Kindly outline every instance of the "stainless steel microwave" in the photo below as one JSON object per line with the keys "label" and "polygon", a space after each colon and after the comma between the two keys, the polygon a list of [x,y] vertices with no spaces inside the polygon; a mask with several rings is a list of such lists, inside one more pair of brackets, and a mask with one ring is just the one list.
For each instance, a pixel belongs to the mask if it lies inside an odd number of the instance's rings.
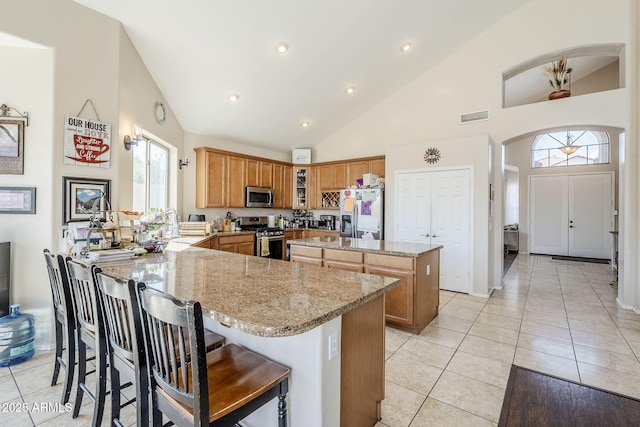
{"label": "stainless steel microwave", "polygon": [[250,208],[272,208],[274,201],[274,194],[273,189],[269,188],[257,187],[246,187],[245,196],[245,207]]}

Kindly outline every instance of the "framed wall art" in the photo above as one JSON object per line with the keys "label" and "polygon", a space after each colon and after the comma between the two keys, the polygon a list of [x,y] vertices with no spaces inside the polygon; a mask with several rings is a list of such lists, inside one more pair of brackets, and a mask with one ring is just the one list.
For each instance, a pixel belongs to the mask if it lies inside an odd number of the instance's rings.
{"label": "framed wall art", "polygon": [[35,187],[0,187],[0,214],[36,214],[36,191]]}
{"label": "framed wall art", "polygon": [[[100,199],[97,209],[96,219],[106,220],[106,210],[109,203],[110,191],[110,180],[89,178],[67,177],[63,177],[64,199],[64,223],[80,221],[88,221],[91,216],[91,212],[93,204],[97,199]],[[104,198],[100,198],[104,193]]]}
{"label": "framed wall art", "polygon": [[20,120],[8,120],[0,119],[0,174],[24,174],[24,121]]}

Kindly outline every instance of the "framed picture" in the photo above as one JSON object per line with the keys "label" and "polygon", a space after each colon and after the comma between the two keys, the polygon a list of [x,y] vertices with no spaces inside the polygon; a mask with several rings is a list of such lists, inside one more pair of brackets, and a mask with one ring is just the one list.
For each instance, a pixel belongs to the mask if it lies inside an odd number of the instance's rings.
{"label": "framed picture", "polygon": [[0,120],[0,174],[23,174],[24,164],[24,121],[20,120]]}
{"label": "framed picture", "polygon": [[[91,216],[92,207],[95,201],[99,200],[96,210],[96,219],[105,220],[107,219],[106,211],[109,205],[110,189],[110,180],[72,177],[63,177],[64,197],[64,223],[83,221],[88,221]],[[101,198],[102,194],[105,197]]]}
{"label": "framed picture", "polygon": [[0,187],[0,214],[36,214],[36,191],[35,187]]}

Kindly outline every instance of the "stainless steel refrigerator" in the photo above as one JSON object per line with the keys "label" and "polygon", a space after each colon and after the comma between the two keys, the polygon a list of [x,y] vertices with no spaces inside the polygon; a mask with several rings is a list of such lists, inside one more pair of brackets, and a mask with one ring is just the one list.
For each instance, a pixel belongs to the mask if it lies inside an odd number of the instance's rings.
{"label": "stainless steel refrigerator", "polygon": [[340,236],[379,240],[383,240],[384,212],[384,193],[382,189],[345,189],[340,191]]}

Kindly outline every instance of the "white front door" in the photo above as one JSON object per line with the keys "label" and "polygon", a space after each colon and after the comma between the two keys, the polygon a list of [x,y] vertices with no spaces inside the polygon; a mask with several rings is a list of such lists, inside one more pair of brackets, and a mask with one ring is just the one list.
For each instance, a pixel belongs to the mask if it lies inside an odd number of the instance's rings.
{"label": "white front door", "polygon": [[397,211],[396,236],[399,241],[418,242],[443,245],[440,260],[440,289],[469,293],[471,289],[471,208],[470,200],[471,176],[469,168],[443,171],[397,173]]}
{"label": "white front door", "polygon": [[530,253],[607,259],[610,255],[611,239],[609,231],[613,229],[613,173],[598,173],[596,174],[586,174],[531,177],[530,188]]}

